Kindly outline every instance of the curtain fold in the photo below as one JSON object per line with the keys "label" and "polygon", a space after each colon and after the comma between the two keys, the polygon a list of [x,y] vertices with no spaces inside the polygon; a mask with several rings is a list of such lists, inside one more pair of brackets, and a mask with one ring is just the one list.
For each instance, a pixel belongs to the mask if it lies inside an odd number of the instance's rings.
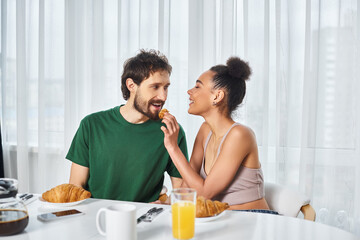
{"label": "curtain fold", "polygon": [[0,178],[4,178],[5,177],[4,172],[4,166],[3,155],[2,144],[1,129],[1,123],[0,125]]}
{"label": "curtain fold", "polygon": [[28,154],[29,156],[28,135],[28,111],[29,113],[28,98],[29,94],[28,89],[28,73],[27,64],[28,56],[26,46],[28,37],[26,34],[26,1],[16,1],[16,72],[16,96],[17,134],[17,178],[21,184],[19,187],[19,191],[29,189],[29,161]]}
{"label": "curtain fold", "polygon": [[253,73],[247,84],[247,92],[244,102],[234,114],[234,119],[252,128],[257,136],[260,158],[266,181],[275,182],[296,188],[310,196],[317,215],[317,221],[335,226],[354,233],[360,236],[360,187],[360,109],[359,105],[360,21],[359,0],[301,1],[273,0],[268,1],[206,0],[156,0],[150,2],[146,0],[76,0],[2,0],[1,5],[1,123],[5,176],[19,178],[19,191],[41,192],[54,186],[68,181],[70,162],[64,159],[82,117],[93,112],[108,109],[123,103],[120,78],[123,64],[126,59],[135,55],[139,49],[158,49],[168,57],[173,69],[166,107],[174,114],[186,132],[189,152],[203,119],[188,114],[187,90],[193,87],[198,76],[214,64],[224,64],[229,56],[236,55],[249,62]]}

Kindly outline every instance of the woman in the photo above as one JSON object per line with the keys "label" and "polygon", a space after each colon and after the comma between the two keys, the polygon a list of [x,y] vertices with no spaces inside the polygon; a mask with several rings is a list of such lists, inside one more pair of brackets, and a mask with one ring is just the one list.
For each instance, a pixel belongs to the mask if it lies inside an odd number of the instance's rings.
{"label": "woman", "polygon": [[160,127],[164,133],[164,144],[170,156],[183,178],[183,187],[195,188],[198,194],[206,198],[229,203],[231,209],[269,209],[264,196],[264,187],[263,176],[258,156],[258,151],[255,136],[251,129],[234,121],[231,117],[232,112],[242,103],[246,90],[245,82],[251,74],[251,70],[247,63],[236,57],[228,58],[227,65],[217,65],[202,74],[196,82],[195,87],[189,90],[190,102],[188,112],[192,114],[202,116],[205,121],[200,128],[195,141],[191,158],[189,164],[177,144],[179,126],[174,116],[167,112],[162,120],[166,127]]}

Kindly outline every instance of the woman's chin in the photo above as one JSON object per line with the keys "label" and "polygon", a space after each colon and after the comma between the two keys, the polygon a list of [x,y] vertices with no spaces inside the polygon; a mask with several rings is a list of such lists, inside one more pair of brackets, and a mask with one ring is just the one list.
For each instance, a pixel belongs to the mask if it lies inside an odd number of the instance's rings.
{"label": "woman's chin", "polygon": [[189,109],[188,112],[189,114],[194,115],[200,115],[195,112]]}

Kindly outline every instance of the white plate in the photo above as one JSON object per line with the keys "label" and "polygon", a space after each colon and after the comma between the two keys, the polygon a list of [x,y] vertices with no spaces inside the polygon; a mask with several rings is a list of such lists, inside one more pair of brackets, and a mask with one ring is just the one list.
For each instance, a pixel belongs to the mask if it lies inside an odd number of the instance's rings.
{"label": "white plate", "polygon": [[[195,219],[195,223],[203,223],[213,221],[218,219],[219,218],[220,218],[226,214],[226,211],[224,211],[218,215],[210,217],[196,218]],[[171,214],[171,209],[169,209],[169,213]]]}
{"label": "white plate", "polygon": [[195,223],[203,223],[216,220],[216,219],[220,218],[225,215],[226,211],[224,211],[218,215],[210,217],[196,218],[195,219]]}
{"label": "white plate", "polygon": [[63,207],[67,207],[76,205],[81,203],[86,200],[86,199],[78,201],[65,203],[54,203],[46,201],[41,197],[39,197],[40,202],[41,202],[45,205],[51,207],[59,207],[57,208]]}

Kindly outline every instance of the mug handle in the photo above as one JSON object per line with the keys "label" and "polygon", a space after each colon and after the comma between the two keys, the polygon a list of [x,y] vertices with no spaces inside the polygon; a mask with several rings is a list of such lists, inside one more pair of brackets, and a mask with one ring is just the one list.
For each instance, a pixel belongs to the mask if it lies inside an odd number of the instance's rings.
{"label": "mug handle", "polygon": [[106,232],[101,228],[100,221],[100,217],[101,213],[104,213],[102,212],[106,213],[106,208],[102,208],[97,212],[96,221],[96,225],[98,230],[101,235],[106,236]]}

